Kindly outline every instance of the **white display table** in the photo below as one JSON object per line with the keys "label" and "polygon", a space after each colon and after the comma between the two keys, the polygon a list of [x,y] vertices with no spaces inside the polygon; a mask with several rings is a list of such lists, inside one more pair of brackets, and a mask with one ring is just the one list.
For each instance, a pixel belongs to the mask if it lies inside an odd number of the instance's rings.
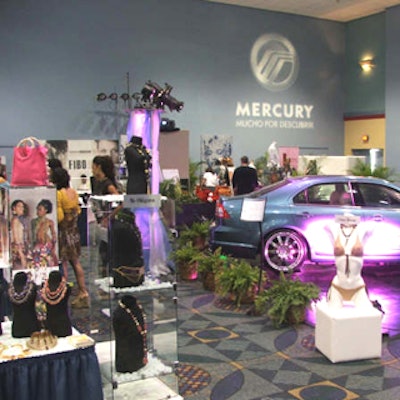
{"label": "white display table", "polygon": [[321,301],[316,306],[316,317],[315,346],[319,350],[333,363],[346,361],[375,358],[380,358],[382,349],[382,339],[381,328],[382,314],[376,309],[371,306],[370,308],[356,307],[351,304],[346,304],[341,308],[331,308],[327,302]]}

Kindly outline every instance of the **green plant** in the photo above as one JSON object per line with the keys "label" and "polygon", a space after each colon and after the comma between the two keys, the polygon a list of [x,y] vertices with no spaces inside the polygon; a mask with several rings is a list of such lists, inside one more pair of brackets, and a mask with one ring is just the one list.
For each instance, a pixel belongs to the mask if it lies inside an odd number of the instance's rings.
{"label": "green plant", "polygon": [[170,254],[170,259],[176,263],[177,269],[182,279],[190,280],[197,278],[197,262],[196,258],[200,252],[197,248],[193,246],[192,242],[188,242],[183,246],[181,246],[173,250]]}
{"label": "green plant", "polygon": [[[244,260],[231,259],[229,263],[217,273],[216,280],[216,287],[217,293],[223,296],[230,295],[234,298],[236,305],[240,306],[243,299],[247,296],[251,297],[256,294],[257,285],[260,278],[260,270]],[[261,283],[265,282],[265,273],[261,272]]]}
{"label": "green plant", "polygon": [[[304,319],[304,313],[306,308],[311,302],[319,299],[320,292],[320,288],[312,282],[303,282],[298,279],[292,279],[288,277],[281,271],[279,279],[272,281],[269,287],[264,291],[258,294],[255,300],[255,308],[257,313],[266,313],[271,319],[276,327],[278,327],[286,323],[296,324],[300,322]],[[291,311],[293,315],[289,314]]]}
{"label": "green plant", "polygon": [[383,179],[390,180],[395,174],[395,170],[388,167],[378,166],[374,169],[372,169],[370,164],[360,160],[361,159],[357,159],[354,167],[349,170],[349,173],[356,176],[371,176]]}
{"label": "green plant", "polygon": [[175,262],[178,264],[183,263],[189,263],[193,261],[198,256],[200,252],[197,248],[193,246],[192,242],[188,241],[184,246],[180,246],[173,250],[170,254],[170,258]]}
{"label": "green plant", "polygon": [[206,251],[201,252],[196,256],[196,260],[198,263],[198,271],[201,273],[218,273],[229,261],[227,257],[221,254],[221,249],[220,247],[213,251],[209,249],[204,250]]}
{"label": "green plant", "polygon": [[182,195],[182,191],[180,183],[175,181],[174,179],[166,179],[161,182],[160,181],[159,189],[159,193],[163,196],[167,197],[169,199],[178,200]]}
{"label": "green plant", "polygon": [[198,162],[194,162],[190,160],[189,163],[189,191],[193,191],[194,187],[195,189],[196,184],[200,182],[201,172],[201,166],[206,162],[202,161]]}
{"label": "green plant", "polygon": [[309,161],[306,167],[305,175],[318,175],[321,169],[316,159],[312,160],[309,160]]}
{"label": "green plant", "polygon": [[212,291],[215,291],[216,284],[215,283],[215,278],[218,273],[229,261],[227,256],[221,254],[221,248],[219,247],[214,251],[207,249],[199,253],[199,254],[196,258],[198,271],[203,284],[204,289]]}
{"label": "green plant", "polygon": [[202,221],[196,221],[190,226],[186,226],[180,231],[179,242],[180,244],[184,244],[190,241],[196,247],[201,248],[201,249],[205,247],[206,241],[209,235],[209,230],[211,222],[212,221],[206,220]]}

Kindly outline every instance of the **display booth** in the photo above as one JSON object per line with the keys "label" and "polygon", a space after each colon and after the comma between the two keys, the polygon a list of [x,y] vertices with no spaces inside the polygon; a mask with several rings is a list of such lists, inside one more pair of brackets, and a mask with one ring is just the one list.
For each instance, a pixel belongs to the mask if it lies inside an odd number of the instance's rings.
{"label": "display booth", "polygon": [[[90,210],[93,214],[92,223],[89,224],[89,246],[91,273],[94,279],[89,282],[91,293],[97,293],[100,299],[102,320],[106,322],[102,329],[102,341],[96,344],[105,391],[110,397],[125,391],[124,387],[129,383],[129,395],[133,398],[143,396],[150,387],[153,392],[160,393],[160,398],[181,399],[178,395],[178,385],[175,369],[177,362],[177,300],[175,276],[172,272],[168,275],[158,275],[145,267],[141,232],[137,224],[136,215],[143,207],[146,196],[94,196],[89,200]],[[93,331],[98,331],[98,315],[91,315],[90,325]],[[154,199],[151,195],[146,198],[151,205]]]}
{"label": "display booth", "polygon": [[[101,376],[94,340],[72,328],[69,310],[69,301],[71,290],[59,270],[56,207],[56,191],[54,187],[39,186],[35,187],[2,187],[0,191],[1,197],[0,221],[1,265],[2,289],[4,289],[0,306],[0,398],[9,400],[52,399],[57,392],[57,398],[65,400],[91,399],[102,400],[103,396]],[[8,319],[2,318],[6,314]]]}
{"label": "display booth", "polygon": [[347,213],[335,216],[335,222],[325,227],[332,240],[335,259],[336,273],[327,294],[327,299],[316,304],[316,312],[315,346],[332,362],[348,361],[381,357],[382,345],[381,325],[382,321],[382,313],[375,308],[369,298],[365,282],[362,276],[364,243],[370,234],[372,229],[360,223],[360,217]]}

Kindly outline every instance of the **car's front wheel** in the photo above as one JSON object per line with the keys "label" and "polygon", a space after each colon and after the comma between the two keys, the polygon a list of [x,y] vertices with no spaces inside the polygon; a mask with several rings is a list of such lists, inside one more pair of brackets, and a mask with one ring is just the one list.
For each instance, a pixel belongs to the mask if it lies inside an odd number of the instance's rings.
{"label": "car's front wheel", "polygon": [[266,261],[269,266],[276,270],[287,272],[293,270],[302,265],[306,257],[306,245],[302,237],[294,231],[288,230],[281,230],[272,233],[266,238],[264,246],[264,256]]}

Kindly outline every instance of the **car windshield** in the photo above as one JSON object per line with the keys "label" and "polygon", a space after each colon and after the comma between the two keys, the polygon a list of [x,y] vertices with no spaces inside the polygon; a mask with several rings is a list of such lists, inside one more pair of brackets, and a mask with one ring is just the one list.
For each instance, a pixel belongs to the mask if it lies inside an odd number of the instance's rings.
{"label": "car windshield", "polygon": [[279,188],[287,185],[291,183],[290,180],[286,179],[275,183],[266,186],[249,194],[248,193],[248,197],[253,198],[257,198],[266,194]]}

